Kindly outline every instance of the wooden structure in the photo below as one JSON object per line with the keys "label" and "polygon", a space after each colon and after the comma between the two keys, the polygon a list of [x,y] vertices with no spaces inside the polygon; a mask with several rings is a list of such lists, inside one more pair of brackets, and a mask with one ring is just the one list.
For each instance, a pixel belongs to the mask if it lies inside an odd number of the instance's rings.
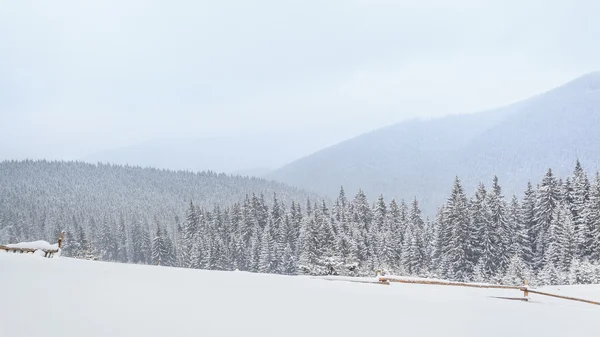
{"label": "wooden structure", "polygon": [[48,258],[52,258],[54,254],[58,252],[62,247],[66,232],[62,231],[58,239],[58,249],[45,249],[25,248],[11,247],[3,245],[0,245],[0,251],[5,251],[8,253],[12,252],[13,253],[33,253],[39,250],[44,251],[44,257]]}
{"label": "wooden structure", "polygon": [[568,300],[581,302],[596,305],[600,305],[600,302],[584,299],[554,294],[531,289],[529,287],[526,279],[523,286],[495,285],[493,284],[477,284],[458,282],[444,281],[421,279],[407,279],[381,276],[379,272],[376,272],[377,277],[379,277],[379,281],[385,284],[392,282],[415,284],[440,285],[451,286],[471,287],[476,288],[507,289],[513,289],[522,291],[524,296],[522,298],[512,297],[494,297],[503,299],[512,300],[529,301],[529,293],[534,294]]}
{"label": "wooden structure", "polygon": [[519,290],[523,288],[523,286],[516,286],[500,285],[488,284],[466,283],[462,282],[442,281],[435,280],[417,279],[404,279],[400,278],[388,277],[383,276],[378,278],[380,282],[395,282],[399,283],[422,284],[435,285],[456,286],[467,287],[482,288],[505,289],[512,289]]}
{"label": "wooden structure", "polygon": [[582,302],[595,305],[600,305],[600,302],[584,299],[560,295],[543,292],[535,290],[527,289],[529,290],[522,290],[526,293],[529,292],[529,293],[541,295],[546,296],[563,299]]}

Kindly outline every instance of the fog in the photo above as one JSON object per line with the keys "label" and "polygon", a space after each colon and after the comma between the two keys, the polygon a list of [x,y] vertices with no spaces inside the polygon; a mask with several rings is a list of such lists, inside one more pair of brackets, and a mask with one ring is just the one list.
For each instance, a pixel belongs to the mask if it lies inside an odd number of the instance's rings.
{"label": "fog", "polygon": [[82,159],[99,152],[164,138],[252,137],[285,134],[307,146],[298,146],[291,155],[297,157],[359,134],[409,118],[473,112],[503,105],[543,92],[584,73],[600,69],[600,44],[594,43],[600,35],[600,4],[595,1],[570,1],[512,0],[490,3],[469,0],[445,1],[195,1],[104,0],[0,1],[0,159],[48,158],[53,159]]}

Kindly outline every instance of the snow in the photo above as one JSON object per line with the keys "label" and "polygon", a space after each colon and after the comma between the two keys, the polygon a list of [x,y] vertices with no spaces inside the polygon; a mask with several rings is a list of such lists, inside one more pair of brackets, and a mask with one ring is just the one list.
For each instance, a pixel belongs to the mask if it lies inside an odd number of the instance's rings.
{"label": "snow", "polygon": [[41,240],[39,241],[27,242],[23,242],[15,244],[10,244],[6,245],[7,247],[12,248],[18,248],[48,250],[58,250],[58,244],[51,244],[46,241]]}
{"label": "snow", "polygon": [[[415,336],[505,337],[510,336],[568,336],[591,337],[600,335],[600,307],[584,303],[573,302],[530,294],[531,302],[513,301],[498,299],[491,296],[520,297],[522,292],[515,290],[470,288],[396,283],[387,286],[350,282],[337,278],[337,282],[312,277],[209,271],[152,266],[131,265],[61,258],[57,259],[27,258],[20,254],[0,254],[0,286],[2,297],[0,308],[0,336],[14,337],[29,336],[59,337],[172,336],[339,336],[348,337],[384,334]],[[600,285],[545,287],[545,291],[600,301]]]}

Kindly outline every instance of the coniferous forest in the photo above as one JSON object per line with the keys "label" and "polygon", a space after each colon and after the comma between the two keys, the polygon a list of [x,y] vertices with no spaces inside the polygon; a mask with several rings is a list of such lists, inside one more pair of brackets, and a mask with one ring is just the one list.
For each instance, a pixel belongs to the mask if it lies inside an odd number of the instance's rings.
{"label": "coniferous forest", "polygon": [[[197,174],[125,167],[68,163],[30,162],[2,162],[4,178],[0,187],[0,243],[45,239],[54,243],[62,229],[68,234],[62,255],[111,261],[220,270],[235,270],[296,275],[373,275],[377,268],[398,275],[435,277],[449,280],[520,284],[526,279],[535,284],[568,284],[600,282],[600,174],[589,177],[578,161],[570,177],[556,177],[550,169],[537,184],[529,183],[521,195],[504,196],[499,178],[494,177],[489,184],[482,184],[470,195],[456,177],[447,200],[431,218],[421,212],[418,200],[387,200],[381,195],[373,202],[360,190],[348,196],[342,187],[336,200],[326,200],[280,184],[247,178],[210,174]],[[169,179],[152,179],[152,190],[159,195],[172,192],[175,180],[183,188],[189,188],[191,176],[206,198],[174,201],[147,196],[144,179],[173,174]],[[124,187],[94,188],[105,177],[122,181]],[[88,196],[83,204],[79,198],[66,198],[74,191],[83,191]],[[13,177],[26,168],[35,174]],[[221,190],[219,201],[207,196]],[[234,190],[239,185],[248,186],[248,190]],[[253,188],[270,194],[247,192]],[[140,185],[131,185],[131,179],[139,179]],[[117,200],[121,207],[111,205],[110,200]],[[35,198],[21,197],[34,194]]]}

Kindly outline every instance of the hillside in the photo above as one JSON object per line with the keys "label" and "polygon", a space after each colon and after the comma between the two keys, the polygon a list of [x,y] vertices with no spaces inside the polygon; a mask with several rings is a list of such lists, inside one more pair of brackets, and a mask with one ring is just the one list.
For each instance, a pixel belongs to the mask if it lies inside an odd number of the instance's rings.
{"label": "hillside", "polygon": [[[20,337],[31,336],[59,337],[100,336],[223,336],[343,336],[347,337],[395,334],[414,336],[480,337],[535,336],[553,337],[566,336],[594,337],[600,335],[600,327],[597,323],[598,306],[533,295],[530,303],[498,299],[491,296],[522,296],[518,291],[404,284],[380,285],[330,281],[308,277],[271,275],[240,272],[222,272],[95,262],[63,258],[53,259],[0,253],[0,287],[3,291],[3,303],[0,307],[0,336]],[[595,285],[553,287],[545,290],[569,296],[576,296],[594,300],[600,299],[600,287]]]}
{"label": "hillside", "polygon": [[98,223],[103,222],[153,223],[160,222],[170,227],[181,222],[191,200],[198,208],[227,207],[242,200],[248,195],[262,195],[270,203],[275,192],[280,201],[305,200],[310,194],[283,184],[260,179],[205,172],[195,173],[184,171],[173,171],[114,165],[95,165],[78,162],[22,161],[0,161],[0,238],[8,235],[1,229],[12,224],[23,235],[12,240],[29,240],[33,234],[46,239],[54,239],[56,230],[80,226],[94,230]]}
{"label": "hillside", "polygon": [[392,197],[410,199],[417,195],[427,213],[432,214],[436,206],[443,202],[456,175],[460,176],[468,191],[473,191],[479,182],[490,183],[494,174],[498,175],[507,195],[517,192],[530,180],[534,183],[551,166],[558,175],[565,175],[571,171],[573,163],[579,158],[584,167],[592,171],[600,169],[600,138],[596,136],[600,125],[600,71],[580,77],[560,87],[538,96],[504,107],[484,112],[427,120],[411,120],[371,132],[330,147],[298,160],[271,173],[266,177],[325,194],[330,194],[342,185],[349,190],[363,188],[370,195],[382,193],[388,198]]}

